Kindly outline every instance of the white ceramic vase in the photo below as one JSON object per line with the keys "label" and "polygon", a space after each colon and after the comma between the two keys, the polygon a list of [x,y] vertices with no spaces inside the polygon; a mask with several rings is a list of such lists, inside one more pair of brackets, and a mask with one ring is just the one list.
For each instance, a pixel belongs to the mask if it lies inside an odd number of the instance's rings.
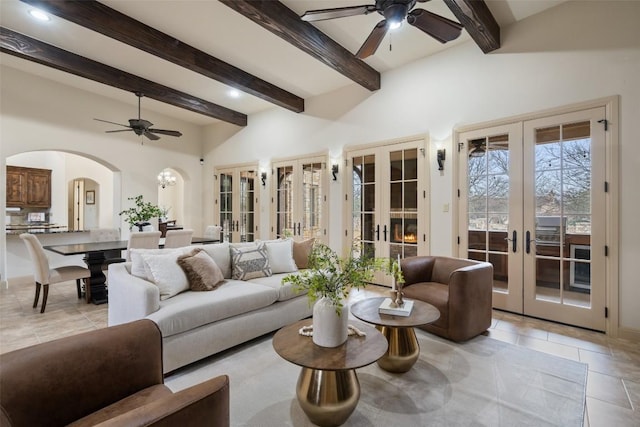
{"label": "white ceramic vase", "polygon": [[316,302],[313,309],[313,341],[316,345],[324,347],[336,347],[341,345],[347,340],[348,334],[348,307],[343,304],[340,315],[337,314],[336,307],[329,298],[323,297]]}

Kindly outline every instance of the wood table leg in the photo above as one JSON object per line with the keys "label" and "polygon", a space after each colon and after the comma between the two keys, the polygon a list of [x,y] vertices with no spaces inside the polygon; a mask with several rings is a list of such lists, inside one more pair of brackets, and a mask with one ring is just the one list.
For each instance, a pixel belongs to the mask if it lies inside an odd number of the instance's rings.
{"label": "wood table leg", "polygon": [[106,277],[102,270],[102,266],[105,261],[105,256],[103,252],[88,252],[83,259],[87,265],[91,273],[90,284],[90,293],[91,301],[95,304],[100,304],[107,303],[108,299],[106,285]]}

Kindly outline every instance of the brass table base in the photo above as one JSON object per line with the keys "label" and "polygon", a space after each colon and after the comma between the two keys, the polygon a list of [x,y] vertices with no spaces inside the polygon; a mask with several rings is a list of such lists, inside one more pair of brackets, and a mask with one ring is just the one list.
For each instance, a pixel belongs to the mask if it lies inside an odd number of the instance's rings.
{"label": "brass table base", "polygon": [[384,336],[388,342],[388,349],[385,355],[377,361],[378,365],[383,369],[389,372],[402,373],[409,371],[418,359],[420,352],[419,345],[413,327],[401,327],[375,326]]}
{"label": "brass table base", "polygon": [[360,386],[355,370],[351,369],[334,371],[320,370],[308,368],[302,368],[298,381],[296,389],[297,398],[300,405],[310,421],[319,426],[326,427],[343,425],[357,406],[360,395]]}

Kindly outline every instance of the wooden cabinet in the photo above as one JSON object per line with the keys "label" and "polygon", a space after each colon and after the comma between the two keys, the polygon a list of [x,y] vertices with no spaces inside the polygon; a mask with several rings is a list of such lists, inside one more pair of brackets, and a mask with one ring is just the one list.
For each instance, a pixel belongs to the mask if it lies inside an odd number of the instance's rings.
{"label": "wooden cabinet", "polygon": [[51,170],[11,166],[7,166],[6,179],[6,207],[24,207],[47,208],[51,207]]}

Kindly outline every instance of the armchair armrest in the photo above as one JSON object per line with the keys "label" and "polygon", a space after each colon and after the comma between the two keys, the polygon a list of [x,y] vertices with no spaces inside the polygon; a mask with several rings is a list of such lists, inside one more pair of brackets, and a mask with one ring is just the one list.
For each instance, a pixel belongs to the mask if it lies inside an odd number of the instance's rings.
{"label": "armchair armrest", "polygon": [[145,280],[130,274],[129,271],[131,263],[120,263],[109,265],[108,273],[109,275],[109,284],[108,289],[109,293],[108,322],[109,326],[116,325],[144,318],[159,309],[160,305],[159,288],[153,284]]}
{"label": "armchair armrest", "polygon": [[469,339],[463,332],[476,329],[483,330],[489,328],[491,323],[492,307],[493,265],[486,262],[479,262],[468,266],[457,269],[451,273],[449,280],[449,299],[448,303],[450,324],[449,329],[451,339],[459,341]]}
{"label": "armchair armrest", "polygon": [[229,427],[230,423],[229,400],[229,379],[227,375],[222,375],[160,399],[120,415],[97,425],[96,427],[108,427],[140,425],[159,427],[168,427],[179,426],[183,427],[213,425],[217,427]]}
{"label": "armchair armrest", "polygon": [[418,256],[414,257],[411,257],[401,260],[401,268],[405,281],[404,286],[408,286],[415,283],[426,282],[431,281],[432,273],[435,262],[435,258],[430,256]]}

